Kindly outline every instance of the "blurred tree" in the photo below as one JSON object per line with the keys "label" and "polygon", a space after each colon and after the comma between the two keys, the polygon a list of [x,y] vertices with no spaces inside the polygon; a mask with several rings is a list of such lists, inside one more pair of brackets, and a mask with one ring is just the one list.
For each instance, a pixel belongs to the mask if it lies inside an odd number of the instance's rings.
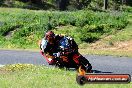
{"label": "blurred tree", "polygon": [[106,10],[108,6],[108,0],[104,0],[104,9]]}
{"label": "blurred tree", "polygon": [[4,0],[0,0],[0,7],[4,2]]}
{"label": "blurred tree", "polygon": [[88,6],[91,2],[91,0],[76,0],[76,3],[77,9],[81,9]]}
{"label": "blurred tree", "polygon": [[128,5],[132,6],[132,0],[124,0],[125,4]]}
{"label": "blurred tree", "polygon": [[[17,1],[25,3],[25,7],[27,5],[28,8],[33,9],[54,9],[52,10],[58,9],[63,11],[64,10],[75,10],[79,9],[80,10],[87,7],[93,9],[91,8],[96,9],[102,9],[103,5],[105,10],[106,9],[108,8],[111,9],[118,9],[116,10],[120,9],[120,5],[128,5],[132,6],[132,0],[0,0],[0,6],[11,7],[15,6],[15,1]],[[30,3],[27,3],[28,2]]]}
{"label": "blurred tree", "polygon": [[56,0],[57,7],[58,9],[64,11],[62,10],[66,10],[68,5],[69,5],[69,0]]}

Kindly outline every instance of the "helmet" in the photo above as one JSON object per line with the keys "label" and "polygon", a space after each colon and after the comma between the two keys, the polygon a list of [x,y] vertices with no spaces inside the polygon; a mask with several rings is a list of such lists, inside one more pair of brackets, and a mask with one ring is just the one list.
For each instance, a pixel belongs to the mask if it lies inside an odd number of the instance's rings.
{"label": "helmet", "polygon": [[46,39],[50,37],[54,37],[55,35],[53,31],[48,31],[45,35],[45,37]]}
{"label": "helmet", "polygon": [[53,31],[49,31],[45,34],[45,38],[47,41],[52,43],[54,41],[55,35]]}

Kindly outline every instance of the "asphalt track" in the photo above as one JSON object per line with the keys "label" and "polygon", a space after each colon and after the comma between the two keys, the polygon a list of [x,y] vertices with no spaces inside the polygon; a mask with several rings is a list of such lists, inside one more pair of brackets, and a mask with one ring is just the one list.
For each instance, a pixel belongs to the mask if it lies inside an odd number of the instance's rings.
{"label": "asphalt track", "polygon": [[[96,73],[106,73],[123,74],[130,74],[132,77],[132,58],[124,57],[107,56],[90,55],[84,55],[84,57],[86,57],[92,65],[93,67],[93,71]],[[12,50],[0,50],[0,66],[6,65],[9,64],[26,63],[28,64],[43,65],[49,66],[45,59],[43,57],[39,52],[24,51]]]}

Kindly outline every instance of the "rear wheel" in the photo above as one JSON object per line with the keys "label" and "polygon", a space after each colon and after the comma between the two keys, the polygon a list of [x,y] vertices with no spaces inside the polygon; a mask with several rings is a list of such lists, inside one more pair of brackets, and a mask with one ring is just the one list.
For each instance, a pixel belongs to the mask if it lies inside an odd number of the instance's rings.
{"label": "rear wheel", "polygon": [[84,69],[87,73],[91,72],[92,68],[91,64],[89,62],[85,57],[81,56],[80,55],[79,60],[80,64],[82,65],[82,69]]}
{"label": "rear wheel", "polygon": [[93,66],[89,65],[87,66],[86,67],[86,72],[88,73],[92,73],[92,67]]}

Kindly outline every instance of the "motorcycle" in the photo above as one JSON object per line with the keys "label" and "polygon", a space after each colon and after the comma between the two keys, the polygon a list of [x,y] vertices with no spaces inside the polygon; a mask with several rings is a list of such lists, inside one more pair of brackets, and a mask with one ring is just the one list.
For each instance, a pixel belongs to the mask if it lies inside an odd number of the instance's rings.
{"label": "motorcycle", "polygon": [[52,56],[50,55],[46,55],[41,51],[40,51],[43,56],[49,64],[50,65],[54,65],[56,67],[69,69],[72,68],[76,68],[74,69],[78,70],[80,66],[82,70],[83,69],[85,72],[89,73],[93,72],[91,71],[92,67],[88,60],[84,57],[78,52],[74,53],[63,51],[56,53],[55,52]]}
{"label": "motorcycle", "polygon": [[41,51],[40,52],[49,64],[49,65],[53,65],[60,68],[64,68],[68,69],[70,68],[74,68],[78,70],[79,67],[82,67],[80,68],[87,72],[91,72],[92,67],[88,60],[84,57],[78,52],[78,49],[75,49],[75,50],[71,48],[71,43],[68,43],[73,41],[71,40],[70,40],[66,37],[64,37],[60,40],[59,45],[60,46],[56,49],[60,52],[53,53],[52,55],[43,53],[44,49],[46,49],[47,43],[47,41],[45,40],[43,40],[43,44],[40,43],[40,47]]}

